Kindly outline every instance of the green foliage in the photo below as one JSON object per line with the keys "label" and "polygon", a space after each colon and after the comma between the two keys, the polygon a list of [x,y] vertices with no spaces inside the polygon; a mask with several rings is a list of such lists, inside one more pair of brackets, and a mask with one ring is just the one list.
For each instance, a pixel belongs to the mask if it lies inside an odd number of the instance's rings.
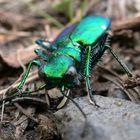
{"label": "green foliage", "polygon": [[74,0],[63,0],[57,4],[53,6],[53,9],[58,12],[61,13],[65,14],[66,18],[67,16],[69,20],[73,20],[72,19],[74,15],[73,1]]}
{"label": "green foliage", "polygon": [[71,0],[61,0],[61,1],[53,6],[53,8],[56,12],[64,14],[69,20],[71,22],[75,21],[75,19],[78,19],[79,20],[83,18],[85,10],[88,6],[88,4],[87,0],[83,0],[82,2]]}

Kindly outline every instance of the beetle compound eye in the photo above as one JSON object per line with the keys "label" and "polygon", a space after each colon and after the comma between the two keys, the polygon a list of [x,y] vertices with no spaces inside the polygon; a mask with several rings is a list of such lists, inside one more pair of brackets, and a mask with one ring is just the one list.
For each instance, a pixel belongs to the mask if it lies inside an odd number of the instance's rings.
{"label": "beetle compound eye", "polygon": [[71,66],[65,74],[64,79],[67,81],[72,81],[76,75],[77,73],[76,68],[73,66]]}
{"label": "beetle compound eye", "polygon": [[73,66],[71,66],[68,70],[65,75],[70,76],[75,76],[77,73],[76,68]]}

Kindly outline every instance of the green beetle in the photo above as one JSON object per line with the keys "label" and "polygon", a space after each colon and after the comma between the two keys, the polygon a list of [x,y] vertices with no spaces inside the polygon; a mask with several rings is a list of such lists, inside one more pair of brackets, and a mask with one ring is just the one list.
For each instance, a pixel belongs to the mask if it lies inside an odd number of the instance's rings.
{"label": "green beetle", "polygon": [[66,28],[51,44],[51,48],[47,46],[44,40],[37,40],[36,43],[52,54],[48,57],[43,54],[41,50],[35,50],[35,53],[40,57],[42,61],[36,60],[31,61],[25,74],[21,82],[18,87],[18,89],[22,89],[22,88],[25,83],[26,79],[28,76],[31,66],[34,65],[38,66],[39,70],[39,76],[43,79],[45,84],[39,89],[45,88],[48,90],[53,88],[56,87],[60,89],[64,96],[66,96],[63,92],[78,85],[79,85],[81,80],[85,79],[89,99],[91,103],[96,105],[96,104],[93,97],[92,90],[90,82],[90,74],[93,69],[99,61],[103,55],[106,50],[108,49],[120,64],[129,76],[133,75],[127,67],[112,50],[109,45],[109,42],[108,42],[110,34],[110,20],[107,18],[100,16],[88,16],[79,22],[79,23]]}

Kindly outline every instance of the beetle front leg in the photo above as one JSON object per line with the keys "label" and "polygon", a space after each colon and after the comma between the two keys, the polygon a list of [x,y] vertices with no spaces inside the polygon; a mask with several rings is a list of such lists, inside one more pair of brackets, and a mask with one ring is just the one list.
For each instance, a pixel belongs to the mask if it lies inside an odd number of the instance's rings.
{"label": "beetle front leg", "polygon": [[18,86],[18,88],[19,90],[23,88],[24,85],[29,74],[30,70],[33,64],[34,65],[35,65],[39,67],[41,66],[41,63],[39,61],[35,60],[34,60],[30,62],[27,69],[25,74],[24,74],[23,78]]}
{"label": "beetle front leg", "polygon": [[88,74],[90,74],[89,70],[90,64],[91,50],[91,46],[88,46],[87,58],[86,63],[85,75],[86,77],[85,76],[86,84],[86,88],[87,90],[90,103],[98,107],[101,107],[95,103],[97,102],[95,101],[93,96],[92,91],[90,80],[89,77],[90,79],[90,75]]}

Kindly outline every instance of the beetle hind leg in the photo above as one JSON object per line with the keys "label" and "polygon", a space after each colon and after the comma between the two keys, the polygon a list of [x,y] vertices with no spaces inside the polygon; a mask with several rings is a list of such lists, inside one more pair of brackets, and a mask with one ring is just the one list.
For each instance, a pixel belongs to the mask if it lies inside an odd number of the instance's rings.
{"label": "beetle hind leg", "polygon": [[132,73],[126,65],[114,51],[110,48],[109,49],[110,51],[113,56],[118,62],[122,67],[128,76],[128,77],[132,77],[133,76]]}
{"label": "beetle hind leg", "polygon": [[94,95],[92,94],[92,90],[89,77],[86,77],[86,87],[88,95],[89,101],[89,102],[98,108],[100,108],[100,107],[96,102],[94,98]]}
{"label": "beetle hind leg", "polygon": [[89,77],[90,77],[90,65],[91,51],[91,46],[88,46],[86,62],[85,69],[86,83],[86,88],[88,93],[89,101],[89,102],[97,107],[101,107],[95,103],[97,102],[95,101],[92,93],[92,90],[91,85]]}
{"label": "beetle hind leg", "polygon": [[113,56],[118,62],[122,67],[124,71],[125,71],[128,76],[128,77],[132,77],[133,75],[131,71],[126,65],[120,58],[112,49],[108,44],[104,46],[107,47]]}

